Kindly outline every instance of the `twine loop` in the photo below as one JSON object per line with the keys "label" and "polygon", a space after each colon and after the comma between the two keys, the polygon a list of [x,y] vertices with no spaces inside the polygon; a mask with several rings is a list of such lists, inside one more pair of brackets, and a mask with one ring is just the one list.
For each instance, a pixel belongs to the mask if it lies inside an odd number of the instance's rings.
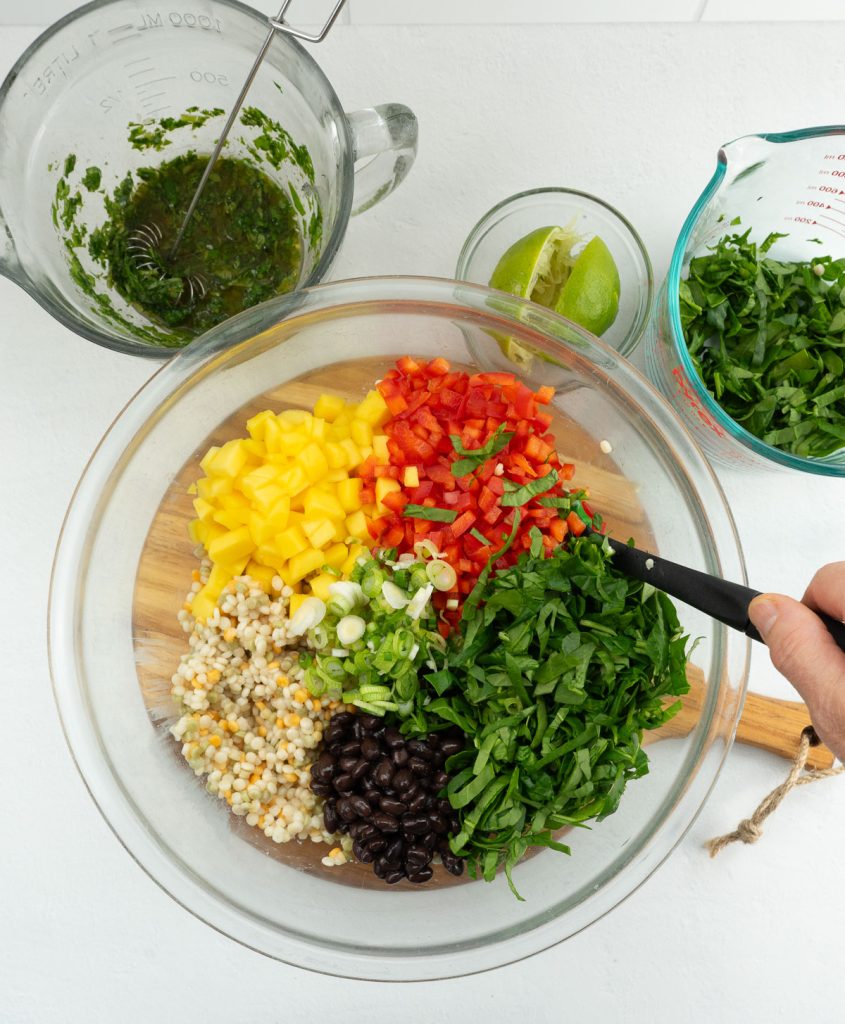
{"label": "twine loop", "polygon": [[845,765],[804,772],[810,748],[819,745],[820,740],[812,726],[807,726],[802,731],[798,750],[786,779],[764,798],[751,817],[741,821],[735,830],[722,836],[711,839],[705,845],[711,857],[715,857],[723,848],[735,842],[750,844],[756,843],[762,835],[762,825],[766,818],[776,810],[789,792],[798,785],[803,785],[840,774],[845,770]]}

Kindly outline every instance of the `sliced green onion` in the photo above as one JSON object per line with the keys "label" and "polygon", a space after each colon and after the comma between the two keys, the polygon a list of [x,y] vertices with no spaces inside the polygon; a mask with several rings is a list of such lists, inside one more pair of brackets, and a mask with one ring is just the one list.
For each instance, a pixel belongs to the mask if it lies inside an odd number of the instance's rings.
{"label": "sliced green onion", "polygon": [[445,592],[453,590],[457,582],[457,576],[453,567],[448,563],[439,559],[434,559],[427,564],[426,569],[426,573],[428,580],[438,591]]}

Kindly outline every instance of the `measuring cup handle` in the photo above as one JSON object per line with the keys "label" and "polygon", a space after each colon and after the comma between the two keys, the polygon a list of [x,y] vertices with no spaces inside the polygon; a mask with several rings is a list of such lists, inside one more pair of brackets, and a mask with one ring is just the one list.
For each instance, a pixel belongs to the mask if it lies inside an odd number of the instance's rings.
{"label": "measuring cup handle", "polygon": [[415,159],[418,139],[418,124],[415,114],[407,107],[400,104],[385,104],[346,114],[352,137],[356,166],[352,215],[363,212],[390,194],[405,178]]}

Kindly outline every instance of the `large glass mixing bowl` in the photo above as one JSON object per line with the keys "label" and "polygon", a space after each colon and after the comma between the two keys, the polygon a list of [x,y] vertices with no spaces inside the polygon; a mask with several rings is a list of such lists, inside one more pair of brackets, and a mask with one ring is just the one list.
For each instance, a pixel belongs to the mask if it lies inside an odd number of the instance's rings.
{"label": "large glass mixing bowl", "polygon": [[186,485],[199,473],[198,461],[210,444],[243,432],[246,417],[264,405],[307,404],[323,388],[358,397],[399,355],[444,356],[455,364],[488,369],[506,364],[496,341],[504,332],[550,356],[559,391],[552,407],[557,444],[615,533],[696,568],[743,581],[742,554],[725,498],[709,466],[670,407],[634,369],[605,345],[551,312],[479,286],[419,277],[341,281],[266,303],[224,324],[161,368],[132,400],[104,437],[79,484],[63,529],[54,567],[50,606],[50,654],[55,692],[66,736],[85,783],[121,843],[158,884],[199,918],[247,946],[294,965],[344,976],[391,980],[431,979],[489,969],[547,948],[590,924],[625,898],[661,863],[689,828],[713,784],[732,739],[747,681],[748,640],[682,605],[679,610],[686,631],[700,638],[689,671],[692,689],[681,714],[659,738],[649,737],[650,775],[631,784],[616,814],[593,828],[570,831],[571,858],[547,850],[517,866],[514,877],[525,902],[516,901],[502,878],[436,887],[380,888],[364,865],[323,868],[319,844],[276,846],[227,811],[190,772],[170,735],[169,679],[186,641],[176,618],[195,564],[185,526],[192,513]]}

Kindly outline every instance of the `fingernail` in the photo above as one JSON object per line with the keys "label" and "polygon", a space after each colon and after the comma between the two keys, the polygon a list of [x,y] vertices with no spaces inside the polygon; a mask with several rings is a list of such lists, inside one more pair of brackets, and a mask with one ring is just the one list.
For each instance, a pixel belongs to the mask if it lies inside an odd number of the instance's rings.
{"label": "fingernail", "polygon": [[778,613],[777,607],[774,601],[763,595],[753,599],[749,606],[749,617],[760,634],[764,639],[776,621]]}

